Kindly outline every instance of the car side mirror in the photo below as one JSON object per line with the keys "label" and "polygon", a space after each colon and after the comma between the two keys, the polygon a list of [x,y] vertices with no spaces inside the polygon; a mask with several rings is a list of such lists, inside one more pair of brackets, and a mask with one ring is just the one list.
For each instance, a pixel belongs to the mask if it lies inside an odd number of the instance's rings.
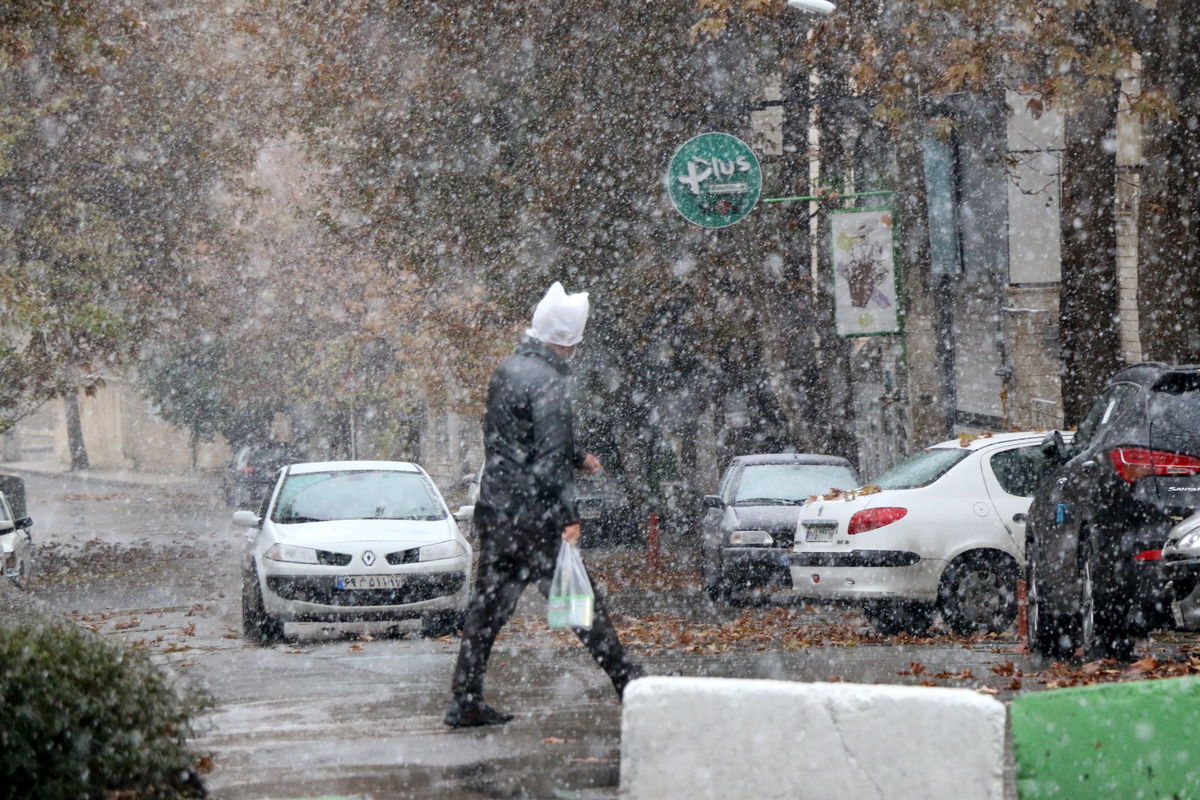
{"label": "car side mirror", "polygon": [[1044,457],[1056,463],[1064,463],[1067,459],[1067,454],[1066,447],[1061,432],[1054,430],[1047,434],[1041,443],[1040,450]]}
{"label": "car side mirror", "polygon": [[33,521],[31,517],[27,516],[20,519],[16,520],[15,525],[16,529],[29,529],[33,526]]}
{"label": "car side mirror", "polygon": [[453,514],[455,520],[459,522],[468,522],[472,521],[474,514],[474,505],[462,505]]}
{"label": "car side mirror", "polygon": [[702,506],[707,509],[723,509],[726,505],[719,495],[705,495],[702,500]]}
{"label": "car side mirror", "polygon": [[239,510],[234,512],[232,519],[233,523],[238,526],[248,528],[256,528],[260,526],[261,522],[261,518],[252,511],[244,510]]}

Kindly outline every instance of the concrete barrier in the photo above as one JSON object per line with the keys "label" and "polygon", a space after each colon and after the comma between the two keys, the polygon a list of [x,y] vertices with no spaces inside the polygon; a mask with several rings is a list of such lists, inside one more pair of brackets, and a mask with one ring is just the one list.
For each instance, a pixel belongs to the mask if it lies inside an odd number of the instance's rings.
{"label": "concrete barrier", "polygon": [[1186,677],[1055,690],[1024,695],[1012,701],[1011,722],[1018,793],[1021,800],[1126,800],[1130,798],[1200,798],[1200,678]]}
{"label": "concrete barrier", "polygon": [[633,682],[626,691],[622,718],[620,787],[623,800],[770,798],[794,800],[855,799],[934,800],[938,798],[1002,800],[1006,709],[1000,702],[969,690],[834,683],[809,684],[767,680],[650,677]]}

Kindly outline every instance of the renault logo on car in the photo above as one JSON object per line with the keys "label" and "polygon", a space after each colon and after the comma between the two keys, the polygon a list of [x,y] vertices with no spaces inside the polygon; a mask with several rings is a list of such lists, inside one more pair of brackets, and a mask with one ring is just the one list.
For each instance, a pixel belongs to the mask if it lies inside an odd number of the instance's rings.
{"label": "renault logo on car", "polygon": [[365,551],[362,556],[363,563],[368,566],[372,566],[375,561],[375,554],[371,551]]}

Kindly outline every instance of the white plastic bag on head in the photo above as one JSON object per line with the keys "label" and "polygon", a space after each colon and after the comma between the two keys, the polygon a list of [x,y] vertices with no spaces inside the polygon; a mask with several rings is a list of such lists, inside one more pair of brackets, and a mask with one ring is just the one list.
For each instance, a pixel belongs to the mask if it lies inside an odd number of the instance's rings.
{"label": "white plastic bag on head", "polygon": [[577,545],[563,541],[560,548],[548,598],[548,623],[551,628],[591,628],[594,608],[594,594]]}
{"label": "white plastic bag on head", "polygon": [[581,341],[588,317],[590,306],[587,292],[567,294],[561,283],[556,281],[537,305],[533,314],[531,327],[526,330],[526,335],[541,341],[562,346],[575,346]]}

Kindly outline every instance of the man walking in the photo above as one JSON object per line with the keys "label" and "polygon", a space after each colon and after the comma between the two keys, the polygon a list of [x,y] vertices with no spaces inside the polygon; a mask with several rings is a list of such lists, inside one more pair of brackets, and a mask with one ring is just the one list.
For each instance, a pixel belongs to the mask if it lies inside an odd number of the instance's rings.
{"label": "man walking", "polygon": [[[574,482],[576,469],[591,475],[602,467],[596,456],[576,451],[568,382],[568,361],[582,336],[589,310],[588,293],[566,294],[561,284],[555,281],[536,308],[524,342],[496,370],[489,385],[484,427],[486,459],[473,521],[480,538],[480,558],[474,589],[469,603],[453,683],[453,699],[443,722],[452,727],[504,724],[513,717],[489,707],[482,698],[487,663],[497,634],[508,620],[525,588],[532,582],[547,597],[558,549],[563,541],[578,543],[580,532]],[[599,665],[606,670],[619,696],[629,681],[644,674],[640,666],[629,661],[606,612],[601,596],[596,597],[592,627],[574,629]]]}

